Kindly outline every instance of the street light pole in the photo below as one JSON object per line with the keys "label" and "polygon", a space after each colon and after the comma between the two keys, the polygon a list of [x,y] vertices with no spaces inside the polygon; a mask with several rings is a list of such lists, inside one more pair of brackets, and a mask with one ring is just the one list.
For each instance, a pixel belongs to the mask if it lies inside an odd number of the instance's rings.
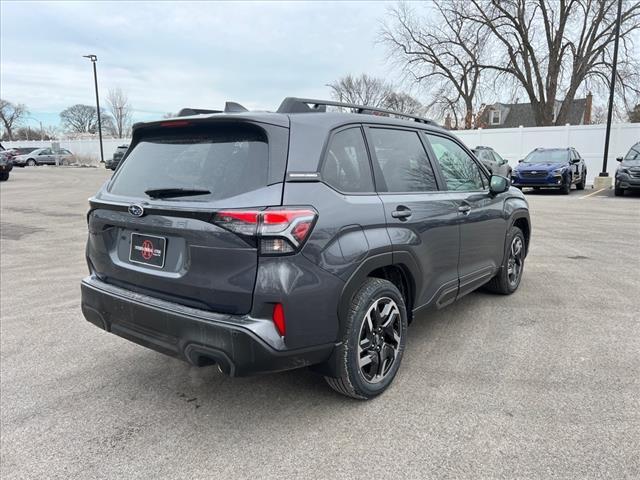
{"label": "street light pole", "polygon": [[614,98],[615,82],[617,70],[617,63],[619,40],[621,21],[622,0],[618,0],[618,5],[616,26],[613,58],[612,75],[610,85],[610,90],[608,110],[607,123],[605,136],[604,155],[602,169],[601,173],[598,175],[601,177],[608,177],[607,168],[607,163],[609,147],[611,125],[612,119],[612,114]]}
{"label": "street light pole", "polygon": [[98,89],[96,65],[97,59],[96,55],[91,54],[89,55],[84,55],[83,57],[90,59],[93,65],[94,80],[97,111],[98,127],[99,138],[100,148],[100,154],[101,162],[104,163],[103,146],[101,126],[101,115],[100,110]]}

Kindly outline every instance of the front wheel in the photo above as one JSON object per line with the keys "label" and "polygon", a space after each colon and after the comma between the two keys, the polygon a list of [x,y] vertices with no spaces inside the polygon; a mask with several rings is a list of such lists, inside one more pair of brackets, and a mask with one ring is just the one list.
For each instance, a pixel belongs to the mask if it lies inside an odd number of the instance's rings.
{"label": "front wheel", "polygon": [[28,159],[26,164],[28,165],[26,166],[37,166],[37,162],[33,159]]}
{"label": "front wheel", "polygon": [[405,348],[407,327],[408,322],[405,304],[402,295],[393,283],[386,280],[375,278],[368,278],[352,299],[341,344],[336,353],[338,357],[338,368],[337,377],[324,377],[330,387],[344,395],[363,400],[373,398],[386,390],[393,380],[399,368]]}
{"label": "front wheel", "polygon": [[570,194],[571,188],[571,180],[569,179],[567,179],[564,184],[560,187],[560,193],[564,195],[566,195]]}
{"label": "front wheel", "polygon": [[617,187],[615,187],[614,190],[614,195],[617,196],[624,196],[624,189]]}
{"label": "front wheel", "polygon": [[516,226],[512,226],[508,233],[507,242],[506,241],[507,248],[504,255],[504,260],[499,272],[491,281],[486,284],[485,288],[492,292],[507,295],[514,293],[518,288],[523,274],[526,251],[526,242],[522,230]]}

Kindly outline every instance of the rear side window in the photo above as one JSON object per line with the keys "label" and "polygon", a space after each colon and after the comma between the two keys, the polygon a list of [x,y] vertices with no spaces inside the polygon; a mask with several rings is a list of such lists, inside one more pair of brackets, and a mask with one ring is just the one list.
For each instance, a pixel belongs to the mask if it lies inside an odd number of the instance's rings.
{"label": "rear side window", "polygon": [[371,128],[370,132],[376,155],[386,188],[380,186],[379,191],[396,192],[421,192],[438,190],[434,173],[423,146],[417,132],[402,130]]}
{"label": "rear side window", "polygon": [[435,135],[427,134],[430,143],[439,164],[447,185],[447,190],[462,191],[475,191],[484,189],[484,185],[480,168],[466,151],[455,142],[449,139]]}
{"label": "rear side window", "polygon": [[362,193],[374,191],[373,183],[367,150],[365,144],[361,128],[356,127],[336,132],[331,139],[321,172],[323,180],[338,191],[348,193]]}
{"label": "rear side window", "polygon": [[183,129],[178,128],[163,132],[156,131],[148,137],[144,137],[136,144],[120,167],[110,186],[109,191],[116,195],[136,197],[146,197],[145,190],[175,188],[209,190],[209,194],[178,198],[182,201],[201,201],[225,199],[250,192],[266,186],[268,182],[269,166],[269,152],[266,134],[259,128],[248,125],[238,126]]}

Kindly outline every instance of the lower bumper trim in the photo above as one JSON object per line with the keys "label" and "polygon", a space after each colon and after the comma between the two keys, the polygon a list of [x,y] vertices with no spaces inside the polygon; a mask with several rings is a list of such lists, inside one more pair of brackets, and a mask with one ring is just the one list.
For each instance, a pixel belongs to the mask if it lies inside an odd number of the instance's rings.
{"label": "lower bumper trim", "polygon": [[[81,283],[82,299],[82,312],[87,320],[100,328],[136,343],[164,354],[182,359],[196,366],[217,364],[223,372],[231,376],[243,376],[252,374],[283,371],[322,363],[330,357],[334,347],[333,343],[292,350],[276,350],[263,341],[252,331],[242,326],[244,318],[222,314],[217,318],[209,312],[201,317],[196,317],[190,308],[183,313],[178,309],[161,308],[151,302],[145,302],[145,297],[104,283],[94,277],[88,277]],[[239,324],[233,325],[234,319]]]}

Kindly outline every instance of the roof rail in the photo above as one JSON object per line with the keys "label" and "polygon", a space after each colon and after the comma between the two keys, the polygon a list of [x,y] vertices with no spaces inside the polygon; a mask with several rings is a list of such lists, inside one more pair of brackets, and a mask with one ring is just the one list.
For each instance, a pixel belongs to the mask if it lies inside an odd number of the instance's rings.
{"label": "roof rail", "polygon": [[250,111],[248,109],[238,103],[234,102],[225,102],[224,110],[196,109],[198,108],[185,108],[181,109],[177,116],[179,117],[184,116],[188,116],[205,114],[228,113],[237,113]]}
{"label": "roof rail", "polygon": [[412,119],[417,122],[435,126],[439,126],[437,122],[417,116],[396,111],[375,107],[332,101],[313,99],[298,98],[292,97],[288,97],[283,100],[276,113],[299,113],[326,112],[326,106],[333,106],[353,109],[356,114],[372,114],[379,113]]}

